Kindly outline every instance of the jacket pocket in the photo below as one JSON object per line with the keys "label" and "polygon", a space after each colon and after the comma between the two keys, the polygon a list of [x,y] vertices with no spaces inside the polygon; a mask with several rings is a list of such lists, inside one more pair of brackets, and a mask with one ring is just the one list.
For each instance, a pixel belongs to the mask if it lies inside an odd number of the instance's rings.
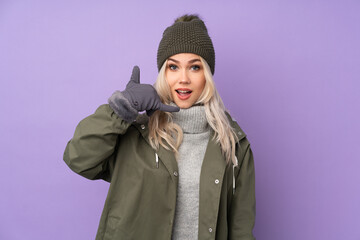
{"label": "jacket pocket", "polygon": [[118,217],[108,216],[105,231],[104,236],[104,240],[110,240],[114,239],[114,236],[116,236],[116,232],[119,224],[120,218]]}
{"label": "jacket pocket", "polygon": [[133,240],[133,237],[130,236],[127,230],[124,229],[122,225],[124,223],[121,221],[121,217],[115,216],[108,216],[106,224],[104,236],[102,240],[112,240],[116,239],[127,240]]}

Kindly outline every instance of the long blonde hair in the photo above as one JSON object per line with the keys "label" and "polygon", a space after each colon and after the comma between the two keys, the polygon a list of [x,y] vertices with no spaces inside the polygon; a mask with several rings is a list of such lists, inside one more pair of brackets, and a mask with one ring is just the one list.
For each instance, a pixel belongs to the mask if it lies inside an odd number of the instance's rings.
{"label": "long blonde hair", "polygon": [[[227,163],[233,162],[236,165],[235,150],[235,145],[238,140],[237,136],[231,126],[225,113],[225,107],[221,98],[216,89],[209,65],[207,63],[201,56],[200,58],[203,66],[206,83],[202,93],[195,104],[203,104],[205,108],[206,118],[210,126],[215,132],[214,138],[216,138],[216,142],[220,143],[221,149]],[[178,150],[183,138],[183,133],[181,127],[172,121],[172,114],[169,112],[157,111],[149,118],[149,142],[154,149],[158,149],[160,145],[169,150],[172,150],[177,156]],[[169,86],[165,76],[165,70],[167,65],[167,61],[166,59],[160,70],[154,86],[161,100],[165,104],[169,104],[173,101]]]}

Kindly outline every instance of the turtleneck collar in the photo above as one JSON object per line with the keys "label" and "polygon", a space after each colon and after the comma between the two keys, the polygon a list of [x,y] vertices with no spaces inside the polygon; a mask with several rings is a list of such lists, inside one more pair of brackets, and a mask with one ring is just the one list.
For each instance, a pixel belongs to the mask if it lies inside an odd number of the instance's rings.
{"label": "turtleneck collar", "polygon": [[[194,105],[191,107],[186,109],[182,109],[181,108],[179,112],[173,112],[172,114],[173,118],[173,122],[179,125],[182,129],[184,133],[201,133],[206,131],[209,130],[209,126],[206,117],[205,111],[205,107],[202,105]],[[177,106],[173,103],[169,104],[174,106]]]}

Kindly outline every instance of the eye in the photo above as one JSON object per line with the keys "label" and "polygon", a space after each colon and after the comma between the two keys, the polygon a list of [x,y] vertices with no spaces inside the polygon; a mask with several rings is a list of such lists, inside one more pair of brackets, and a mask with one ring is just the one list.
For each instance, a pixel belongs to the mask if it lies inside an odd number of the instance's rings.
{"label": "eye", "polygon": [[169,69],[172,70],[176,70],[177,68],[177,66],[172,64],[169,64]]}
{"label": "eye", "polygon": [[194,65],[190,67],[192,68],[191,69],[196,71],[200,69],[200,66],[198,65]]}

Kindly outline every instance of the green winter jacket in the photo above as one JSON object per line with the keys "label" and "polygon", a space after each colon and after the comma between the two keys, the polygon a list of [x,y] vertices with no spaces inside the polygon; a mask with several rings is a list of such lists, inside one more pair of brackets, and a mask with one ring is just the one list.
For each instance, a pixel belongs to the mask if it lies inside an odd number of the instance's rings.
{"label": "green winter jacket", "polygon": [[[178,167],[173,152],[162,147],[156,152],[150,145],[148,141],[147,115],[139,115],[135,122],[130,124],[117,116],[108,104],[103,104],[91,115],[82,120],[77,126],[73,137],[67,144],[63,158],[67,165],[75,172],[89,179],[103,179],[111,183],[96,235],[96,240],[147,240],[171,240],[176,201],[178,178]],[[226,164],[219,145],[212,138],[213,130],[205,154],[200,176],[198,238],[200,240],[216,239],[221,240],[254,240],[252,232],[255,220],[255,179],[253,155],[248,141],[245,134],[234,120],[228,115],[229,119],[239,138],[236,150],[238,165]]]}

